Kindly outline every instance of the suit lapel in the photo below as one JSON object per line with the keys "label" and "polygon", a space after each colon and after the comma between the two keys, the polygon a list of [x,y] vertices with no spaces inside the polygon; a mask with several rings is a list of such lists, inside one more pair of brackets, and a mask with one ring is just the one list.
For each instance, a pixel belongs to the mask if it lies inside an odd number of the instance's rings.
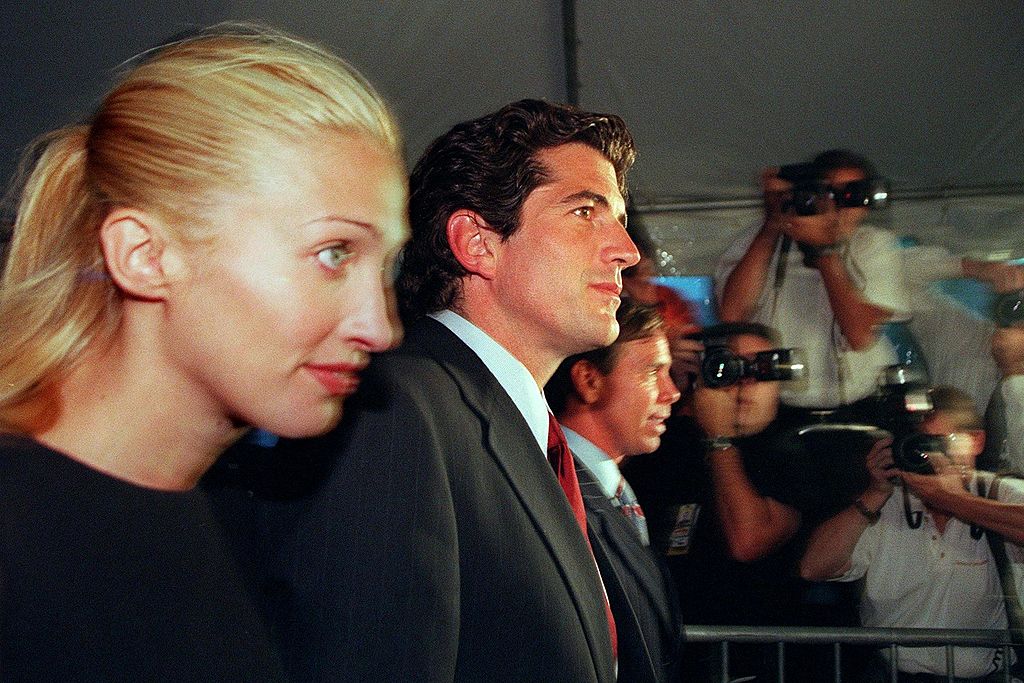
{"label": "suit lapel", "polygon": [[576,608],[593,656],[598,677],[603,680],[614,669],[605,611],[603,588],[593,559],[557,479],[518,408],[477,355],[444,325],[428,318],[410,330],[406,344],[417,347],[437,361],[461,388],[467,406],[477,413],[485,429],[487,450],[512,487],[560,570]]}
{"label": "suit lapel", "polygon": [[[636,578],[638,587],[646,594],[649,602],[657,611],[658,618],[667,630],[671,630],[672,618],[670,605],[666,603],[664,591],[658,588],[666,585],[665,578],[652,553],[639,551],[648,551],[640,543],[638,533],[629,520],[610,501],[591,471],[577,460],[576,469],[589,519],[593,518],[600,525],[607,543]],[[636,544],[627,542],[627,538],[637,540]]]}

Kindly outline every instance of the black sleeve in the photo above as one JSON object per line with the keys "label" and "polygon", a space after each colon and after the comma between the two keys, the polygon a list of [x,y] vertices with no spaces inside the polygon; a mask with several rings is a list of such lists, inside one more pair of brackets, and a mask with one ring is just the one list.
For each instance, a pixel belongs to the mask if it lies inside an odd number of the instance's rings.
{"label": "black sleeve", "polygon": [[797,435],[796,430],[769,429],[745,441],[745,463],[753,484],[758,491],[796,509],[808,520],[824,519],[847,506],[867,485],[864,461],[870,442],[861,434],[827,432],[812,438]]}

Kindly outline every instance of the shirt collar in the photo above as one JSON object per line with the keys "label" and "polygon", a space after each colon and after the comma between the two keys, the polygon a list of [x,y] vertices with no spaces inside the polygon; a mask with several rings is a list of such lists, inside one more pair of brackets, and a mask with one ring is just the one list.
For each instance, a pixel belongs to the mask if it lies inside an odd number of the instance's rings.
{"label": "shirt collar", "polygon": [[610,498],[615,497],[622,475],[616,463],[602,450],[590,441],[571,429],[562,425],[570,449],[598,480],[604,493]]}
{"label": "shirt collar", "polygon": [[547,453],[549,409],[543,393],[526,367],[511,353],[476,325],[450,309],[428,314],[447,328],[472,349],[507,393],[525,420],[543,453]]}

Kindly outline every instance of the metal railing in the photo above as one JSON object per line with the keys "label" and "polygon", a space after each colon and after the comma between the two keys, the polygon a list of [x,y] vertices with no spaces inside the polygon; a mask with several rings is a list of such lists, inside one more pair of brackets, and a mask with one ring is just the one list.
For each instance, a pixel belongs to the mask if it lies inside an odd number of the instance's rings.
{"label": "metal railing", "polygon": [[[729,643],[761,644],[766,646],[775,645],[777,654],[777,683],[785,683],[786,645],[832,645],[833,679],[836,683],[842,682],[842,645],[888,647],[892,665],[890,669],[890,681],[897,682],[898,656],[897,646],[943,646],[946,654],[946,677],[948,681],[955,681],[954,646],[1002,648],[1002,662],[1012,662],[1010,650],[1012,642],[1006,630],[971,630],[883,628],[761,627],[688,625],[684,630],[686,643],[718,643],[721,663],[721,682],[727,683],[731,680],[729,673]],[[1003,666],[1002,680],[1011,683],[1009,667]]]}

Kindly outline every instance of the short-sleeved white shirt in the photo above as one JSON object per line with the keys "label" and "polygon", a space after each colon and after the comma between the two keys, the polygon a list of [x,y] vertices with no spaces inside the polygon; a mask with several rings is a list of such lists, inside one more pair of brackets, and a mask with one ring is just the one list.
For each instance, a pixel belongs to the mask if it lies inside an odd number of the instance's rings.
{"label": "short-sleeved white shirt", "polygon": [[[864,577],[865,581],[860,610],[862,625],[873,627],[976,629],[1006,629],[1007,619],[998,570],[985,535],[971,536],[971,525],[950,517],[944,533],[940,534],[931,515],[915,495],[909,496],[911,514],[921,518],[920,528],[912,529],[906,518],[902,491],[898,488],[882,508],[879,521],[865,530],[854,549],[851,569],[836,581],[851,581]],[[898,668],[903,672],[945,674],[945,650],[941,647],[914,648],[900,647],[898,653]],[[994,670],[1001,654],[992,648],[958,648],[953,649],[957,677],[978,677]],[[999,482],[998,498],[1004,502],[1024,503],[1024,480],[1005,478]],[[1024,565],[1024,549],[1008,542],[1005,546],[1017,580],[1018,592],[1023,595],[1020,570]],[[977,493],[977,478],[971,482],[971,491]]]}
{"label": "short-sleeved white shirt", "polygon": [[1019,473],[1024,473],[1024,375],[1011,375],[1002,380],[996,390],[1000,392],[1003,401],[1005,424],[1005,443],[1001,445],[1003,450],[1001,454],[1001,465]]}
{"label": "short-sleeved white shirt", "polygon": [[[850,349],[836,322],[821,275],[818,270],[803,265],[801,253],[794,243],[788,253],[784,277],[776,290],[775,279],[780,253],[781,239],[771,260],[767,282],[756,305],[756,310],[751,320],[768,325],[780,333],[782,346],[804,349],[807,362],[807,380],[798,384],[783,383],[780,398],[788,405],[803,407],[832,407],[848,404],[865,397],[874,391],[884,368],[897,362],[895,351],[887,338],[881,336],[871,348],[858,352]],[[907,320],[909,307],[902,277],[902,261],[895,236],[890,232],[862,224],[854,233],[841,253],[847,272],[868,301],[894,312],[893,320]],[[731,245],[719,260],[715,274],[716,292],[720,301],[725,281],[749,247],[760,226],[755,226],[748,234]]]}

